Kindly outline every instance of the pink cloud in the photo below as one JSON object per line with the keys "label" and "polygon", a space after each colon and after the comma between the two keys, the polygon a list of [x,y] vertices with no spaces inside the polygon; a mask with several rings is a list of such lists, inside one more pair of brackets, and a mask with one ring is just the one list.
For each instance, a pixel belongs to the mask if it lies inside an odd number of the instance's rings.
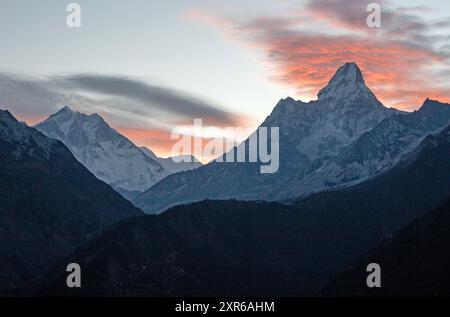
{"label": "pink cloud", "polygon": [[[263,52],[265,57],[263,61],[268,67],[269,77],[277,83],[298,90],[298,97],[312,99],[320,88],[324,86],[338,67],[345,62],[354,61],[358,63],[365,74],[367,84],[386,105],[411,110],[417,108],[428,96],[448,102],[450,86],[441,86],[446,80],[431,73],[429,69],[448,64],[450,52],[435,48],[441,39],[432,35],[432,23],[427,23],[420,16],[413,14],[418,10],[402,10],[387,7],[386,3],[382,0],[383,12],[383,28],[374,30],[366,26],[367,11],[366,6],[369,1],[351,0],[317,0],[309,2],[296,16],[290,12],[285,15],[272,17],[228,18],[222,17],[216,19],[212,13],[203,12],[189,17],[200,23],[206,21],[222,21],[207,25],[217,27],[225,33],[227,38],[242,43],[247,47]],[[332,30],[322,29],[324,25],[332,26]]]}

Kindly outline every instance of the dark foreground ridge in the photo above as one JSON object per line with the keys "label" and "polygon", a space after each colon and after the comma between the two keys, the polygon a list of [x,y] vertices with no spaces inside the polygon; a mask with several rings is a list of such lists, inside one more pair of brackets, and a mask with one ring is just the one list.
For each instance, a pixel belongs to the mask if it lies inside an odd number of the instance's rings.
{"label": "dark foreground ridge", "polygon": [[113,224],[128,217],[143,214],[136,208],[108,185],[100,181],[75,159],[69,150],[60,142],[46,137],[38,131],[19,122],[7,111],[0,111],[0,285],[0,295],[15,295],[28,294],[57,260],[69,254]]}
{"label": "dark foreground ridge", "polygon": [[[397,167],[375,179],[347,189],[319,194],[291,206],[274,203],[226,201],[209,201],[176,207],[158,216],[149,216],[130,219],[119,224],[70,256],[52,270],[61,274],[48,277],[51,282],[41,288],[40,295],[89,296],[291,296],[314,295],[335,274],[357,262],[360,257],[416,218],[427,214],[450,196],[450,128],[439,134],[427,137],[413,154]],[[66,284],[65,265],[72,262],[79,263],[83,271],[83,287],[79,289],[67,289]]]}
{"label": "dark foreground ridge", "polygon": [[[321,294],[327,296],[397,296],[407,296],[446,297],[450,296],[450,199],[429,215],[415,221],[406,228],[402,230],[392,239],[385,242],[355,266],[343,273],[339,274],[322,290]],[[367,263],[378,263],[382,269],[381,282],[383,287],[370,289],[366,285],[365,280]]]}

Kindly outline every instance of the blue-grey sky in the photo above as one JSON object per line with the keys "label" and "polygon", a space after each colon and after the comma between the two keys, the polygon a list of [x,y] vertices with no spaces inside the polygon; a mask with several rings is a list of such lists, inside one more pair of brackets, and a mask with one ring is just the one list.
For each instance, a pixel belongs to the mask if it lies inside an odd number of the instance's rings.
{"label": "blue-grey sky", "polygon": [[[364,29],[366,0],[319,0],[315,1],[265,0],[164,0],[81,0],[75,1],[53,0],[0,0],[0,107],[11,109],[14,114],[32,124],[60,108],[62,103],[69,103],[72,108],[88,113],[99,112],[115,127],[140,144],[147,144],[162,153],[166,150],[166,132],[174,125],[187,123],[202,115],[213,125],[256,125],[268,115],[278,100],[289,95],[306,100],[312,99],[338,65],[351,59],[357,61],[363,69],[368,82],[386,105],[415,110],[426,97],[448,98],[450,73],[448,59],[450,2],[433,0],[381,1],[383,27],[379,30]],[[66,24],[66,5],[76,1],[81,7],[81,28],[69,29]],[[433,77],[434,84],[420,84],[428,80]],[[423,89],[410,91],[419,85]]]}

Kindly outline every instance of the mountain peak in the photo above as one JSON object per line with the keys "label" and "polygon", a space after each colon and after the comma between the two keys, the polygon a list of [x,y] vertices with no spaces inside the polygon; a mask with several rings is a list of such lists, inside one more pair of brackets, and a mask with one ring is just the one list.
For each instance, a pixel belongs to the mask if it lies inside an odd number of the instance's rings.
{"label": "mountain peak", "polygon": [[349,63],[346,63],[340,67],[332,78],[331,81],[340,80],[344,80],[357,83],[355,82],[365,83],[362,73],[359,67],[356,63],[352,62],[347,62]]}
{"label": "mountain peak", "polygon": [[78,121],[76,122],[84,122],[88,121],[93,122],[101,122],[107,124],[104,120],[100,115],[96,113],[92,114],[85,114],[78,111],[73,111],[70,107],[66,105],[61,109],[57,112],[51,115],[50,114],[50,118],[61,122],[76,120]]}
{"label": "mountain peak", "polygon": [[338,68],[338,69],[329,82],[318,94],[318,99],[323,99],[329,97],[339,97],[343,93],[351,91],[356,90],[358,86],[366,87],[363,75],[359,67],[356,63],[352,62],[348,62]]}
{"label": "mountain peak", "polygon": [[424,101],[423,106],[447,106],[450,104],[443,103],[437,100],[433,100],[433,99],[428,98]]}
{"label": "mountain peak", "polygon": [[57,114],[67,113],[65,114],[72,114],[76,113],[69,107],[71,106],[65,105],[64,107],[60,109],[56,114],[55,112],[55,116]]}
{"label": "mountain peak", "polygon": [[22,124],[7,110],[1,110],[0,108],[0,137],[7,138],[5,139],[10,139],[13,134],[17,134]]}
{"label": "mountain peak", "polygon": [[450,111],[450,104],[444,103],[442,103],[436,100],[434,100],[427,98],[419,110],[419,112],[425,113],[448,112]]}
{"label": "mountain peak", "polygon": [[61,110],[62,111],[73,112],[73,110],[69,107],[71,106],[65,105],[64,106]]}
{"label": "mountain peak", "polygon": [[8,120],[17,121],[15,117],[7,110],[4,110],[0,109],[0,119],[4,120]]}

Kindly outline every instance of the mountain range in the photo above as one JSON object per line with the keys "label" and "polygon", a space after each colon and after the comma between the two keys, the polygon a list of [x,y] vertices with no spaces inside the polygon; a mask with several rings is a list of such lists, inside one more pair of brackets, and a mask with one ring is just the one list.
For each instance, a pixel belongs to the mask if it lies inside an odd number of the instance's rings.
{"label": "mountain range", "polygon": [[84,167],[61,142],[47,137],[35,129],[17,121],[9,112],[0,110],[0,285],[0,295],[12,295],[27,292],[43,277],[54,263],[94,237],[113,224],[125,218],[144,214],[107,185],[99,180]]}
{"label": "mountain range", "polygon": [[175,163],[171,158],[167,159],[158,158],[149,148],[138,148],[135,144],[108,125],[102,117],[97,114],[88,115],[73,111],[70,107],[66,106],[59,111],[34,127],[49,137],[57,139],[64,143],[78,160],[92,172],[99,179],[109,184],[116,190],[127,198],[131,198],[149,188],[154,184],[168,175],[176,172],[193,169],[201,165],[197,160],[192,160],[185,163]]}
{"label": "mountain range", "polygon": [[[0,275],[0,295],[93,296],[264,296],[354,295],[361,296],[448,295],[450,270],[447,253],[450,186],[450,105],[427,99],[418,111],[407,113],[384,107],[366,85],[362,73],[356,64],[348,63],[339,68],[326,87],[319,92],[317,100],[306,103],[289,98],[281,100],[261,126],[280,128],[280,170],[273,174],[260,174],[260,163],[211,163],[200,167],[193,157],[194,164],[171,165],[170,159],[159,158],[149,149],[139,147],[113,129],[98,115],[85,115],[65,107],[34,128],[19,122],[7,111],[0,111]],[[382,264],[384,289],[370,290],[365,288],[366,275],[365,267],[368,261]],[[69,289],[66,284],[67,263],[79,263],[82,269],[82,289]],[[250,140],[238,146],[248,148]]]}
{"label": "mountain range", "polygon": [[[381,296],[385,297],[406,296],[450,296],[450,259],[448,252],[450,245],[450,199],[444,200],[442,204],[434,208],[425,201],[428,197],[435,202],[436,194],[445,196],[450,190],[445,185],[448,172],[447,168],[442,168],[442,176],[436,175],[436,179],[421,184],[413,183],[404,188],[405,192],[414,187],[420,187],[419,197],[407,204],[399,204],[405,212],[412,207],[428,211],[398,232],[392,234],[389,238],[344,271],[335,275],[321,290],[320,295],[325,296]],[[446,167],[450,151],[450,127],[438,134],[428,136],[411,157],[404,165],[407,170],[420,157],[427,157],[427,170],[444,167],[439,162],[435,161],[434,155],[442,155],[441,161]],[[378,263],[382,270],[382,288],[368,288],[365,279],[367,275],[366,268],[369,263]],[[423,180],[425,170],[421,173],[413,171]],[[428,186],[434,188],[429,191]],[[396,196],[400,193],[392,193]],[[418,202],[422,200],[425,204]],[[436,188],[437,184],[440,190]]]}
{"label": "mountain range", "polygon": [[[213,199],[259,200],[288,202],[318,192],[356,184],[381,174],[394,166],[420,143],[427,135],[445,127],[450,123],[450,105],[427,99],[419,111],[412,113],[407,113],[384,107],[366,85],[361,71],[355,63],[347,63],[339,68],[326,87],[319,92],[317,100],[306,103],[289,98],[281,100],[263,123],[261,127],[278,127],[280,132],[279,169],[276,174],[260,174],[259,163],[227,163],[213,162],[195,170],[170,175],[133,199],[134,204],[148,213],[157,213],[177,204]],[[248,140],[239,145],[248,149]]]}
{"label": "mountain range", "polygon": [[[65,287],[65,275],[51,274],[38,294],[50,295],[61,294],[65,296],[150,296],[296,296],[315,295],[332,276],[356,263],[369,250],[391,237],[414,220],[426,215],[450,197],[450,126],[439,133],[425,138],[415,150],[399,164],[382,175],[350,187],[316,194],[288,206],[277,203],[229,201],[207,201],[174,207],[161,214],[134,218],[122,222],[67,257],[51,271],[62,272],[64,262],[76,262],[85,268],[85,287],[76,290]],[[450,269],[443,267],[443,274],[450,273]],[[415,242],[411,239],[411,250]]]}

